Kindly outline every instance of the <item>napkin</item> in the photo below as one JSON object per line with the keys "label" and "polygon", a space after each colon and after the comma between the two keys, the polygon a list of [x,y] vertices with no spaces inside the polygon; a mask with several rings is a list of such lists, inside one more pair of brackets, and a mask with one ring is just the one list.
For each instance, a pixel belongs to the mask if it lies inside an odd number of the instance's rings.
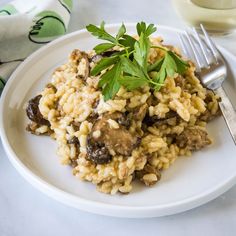
{"label": "napkin", "polygon": [[23,60],[34,51],[43,45],[66,33],[70,18],[72,7],[72,0],[15,0],[0,8],[0,94],[10,75]]}

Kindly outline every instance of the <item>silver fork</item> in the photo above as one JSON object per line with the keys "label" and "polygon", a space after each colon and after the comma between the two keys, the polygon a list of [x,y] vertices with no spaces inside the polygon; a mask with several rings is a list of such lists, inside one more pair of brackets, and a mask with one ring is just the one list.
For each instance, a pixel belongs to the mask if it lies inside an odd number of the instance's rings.
{"label": "silver fork", "polygon": [[217,94],[221,97],[221,102],[220,100],[219,105],[225,120],[232,137],[236,146],[236,112],[233,106],[225,92],[222,86],[223,81],[227,78],[227,68],[224,60],[203,26],[204,25],[200,25],[201,30],[204,35],[205,41],[201,38],[194,27],[192,33],[186,31],[185,34],[180,34],[180,39],[184,52],[188,56],[196,62],[196,69],[200,77],[202,84],[209,89],[213,90]]}

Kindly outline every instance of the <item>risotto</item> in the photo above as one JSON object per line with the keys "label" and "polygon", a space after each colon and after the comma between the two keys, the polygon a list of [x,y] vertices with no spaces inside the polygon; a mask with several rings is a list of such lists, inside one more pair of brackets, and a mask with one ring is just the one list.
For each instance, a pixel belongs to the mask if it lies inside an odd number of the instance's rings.
{"label": "risotto", "polygon": [[[122,86],[113,98],[106,101],[102,95],[101,89],[97,86],[103,72],[96,76],[92,76],[90,72],[103,56],[97,54],[93,51],[85,52],[75,49],[70,55],[68,61],[55,70],[50,81],[38,95],[29,101],[27,109],[27,114],[30,120],[27,130],[36,135],[48,135],[56,141],[58,145],[57,153],[60,157],[62,164],[71,165],[73,175],[82,180],[89,181],[96,185],[99,191],[110,194],[121,193],[129,193],[132,189],[132,181],[137,178],[147,186],[152,186],[160,180],[162,171],[169,168],[179,156],[190,156],[193,152],[203,148],[212,142],[206,130],[206,123],[219,114],[218,101],[219,97],[209,90],[203,87],[196,75],[194,65],[190,60],[188,69],[182,75],[175,73],[173,77],[167,77],[159,91],[155,91],[147,85],[130,91]],[[159,47],[150,49],[148,56],[148,62],[152,64],[163,57],[163,51]],[[161,38],[150,38],[151,44],[163,47],[174,52],[181,57],[180,52],[172,46],[163,45]]]}

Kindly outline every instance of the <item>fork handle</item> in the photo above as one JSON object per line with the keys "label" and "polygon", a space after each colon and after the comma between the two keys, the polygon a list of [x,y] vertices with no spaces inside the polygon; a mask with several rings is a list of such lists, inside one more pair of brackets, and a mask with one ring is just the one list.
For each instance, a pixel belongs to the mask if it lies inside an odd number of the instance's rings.
{"label": "fork handle", "polygon": [[220,87],[214,91],[221,97],[221,101],[219,103],[220,108],[229,130],[235,144],[236,146],[236,112],[232,104],[224,90],[223,87]]}

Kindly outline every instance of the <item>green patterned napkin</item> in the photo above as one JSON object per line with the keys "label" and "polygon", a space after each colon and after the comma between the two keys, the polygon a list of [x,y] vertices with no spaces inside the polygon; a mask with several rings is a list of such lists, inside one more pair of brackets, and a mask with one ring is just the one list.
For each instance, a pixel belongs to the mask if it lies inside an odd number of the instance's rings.
{"label": "green patterned napkin", "polygon": [[33,0],[29,1],[23,0],[16,0],[0,8],[0,82],[0,94],[9,76],[20,63],[30,54],[41,46],[66,33],[72,8],[72,0]]}

